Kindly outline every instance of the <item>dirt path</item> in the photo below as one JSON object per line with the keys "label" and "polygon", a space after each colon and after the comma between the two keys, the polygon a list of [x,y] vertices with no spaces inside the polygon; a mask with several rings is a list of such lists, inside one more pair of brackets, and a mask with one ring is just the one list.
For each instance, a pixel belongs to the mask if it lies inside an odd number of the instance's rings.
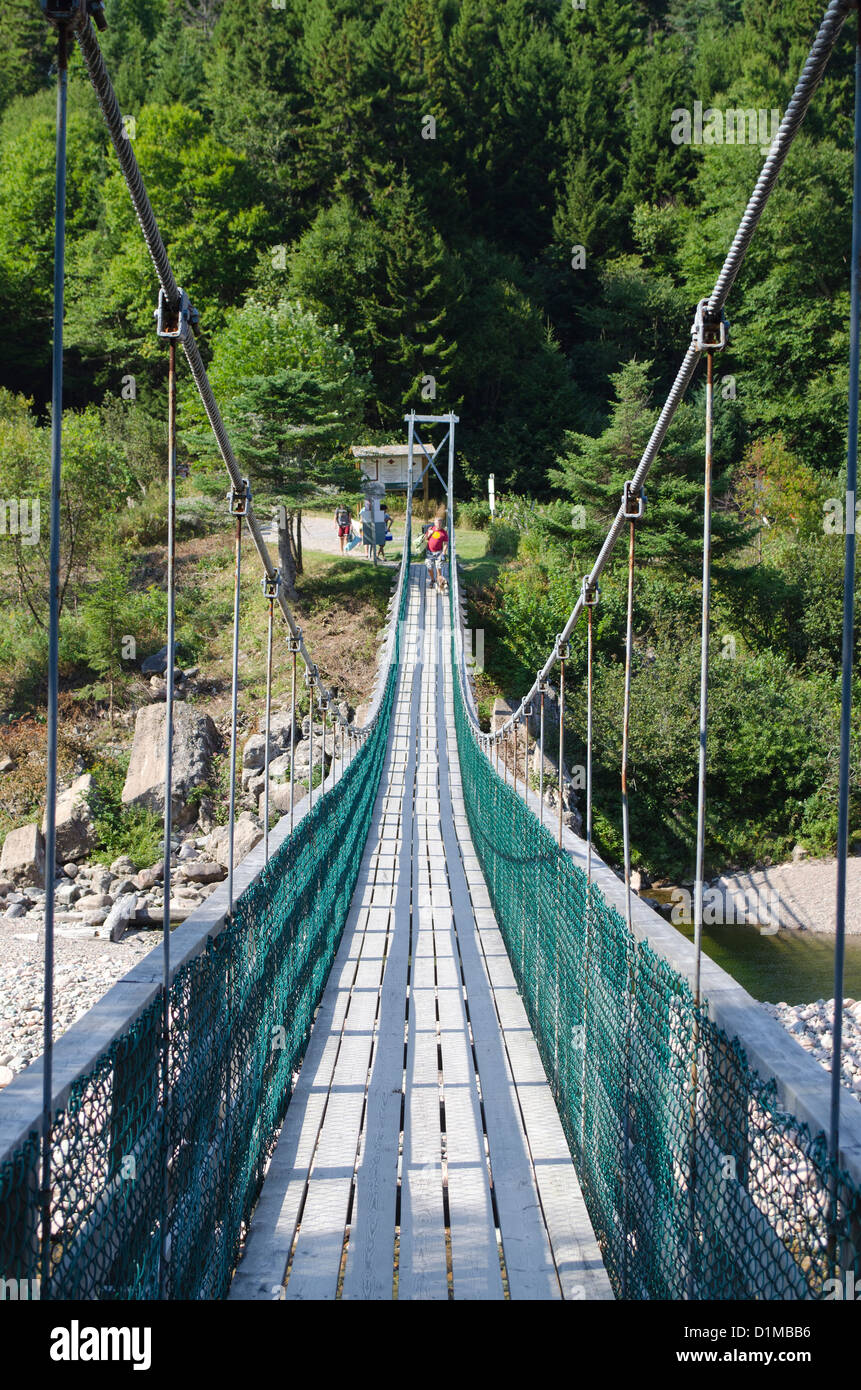
{"label": "dirt path", "polygon": [[[340,542],[333,518],[316,515],[303,514],[302,523],[302,540],[303,548],[333,555],[340,554]],[[392,530],[395,545],[399,547],[403,539],[403,521],[395,518]],[[361,544],[348,553],[350,557],[367,563],[364,546]],[[275,527],[271,526],[265,530],[266,538],[275,541]]]}
{"label": "dirt path", "polygon": [[[761,895],[776,894],[779,901],[780,926],[823,933],[835,932],[836,858],[802,860],[796,863],[789,863],[754,872],[723,876],[715,884],[721,891],[734,895],[754,890]],[[847,867],[846,926],[847,935],[861,935],[861,858],[850,856]]]}

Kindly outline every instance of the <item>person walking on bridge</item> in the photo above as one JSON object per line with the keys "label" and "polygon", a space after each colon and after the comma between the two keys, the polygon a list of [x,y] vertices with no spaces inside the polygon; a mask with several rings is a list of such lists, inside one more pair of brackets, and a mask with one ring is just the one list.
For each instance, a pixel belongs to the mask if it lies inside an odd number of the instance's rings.
{"label": "person walking on bridge", "polygon": [[444,517],[438,516],[427,530],[427,550],[426,565],[428,573],[428,587],[433,588],[437,583],[441,589],[444,583],[443,565],[447,557],[447,551],[449,538],[444,526]]}

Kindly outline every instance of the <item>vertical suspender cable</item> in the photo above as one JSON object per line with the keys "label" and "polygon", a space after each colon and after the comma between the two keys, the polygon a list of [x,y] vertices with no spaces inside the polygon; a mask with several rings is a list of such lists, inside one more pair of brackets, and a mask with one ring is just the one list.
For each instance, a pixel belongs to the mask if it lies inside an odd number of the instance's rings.
{"label": "vertical suspender cable", "polygon": [[269,862],[270,791],[270,781],[269,768],[270,762],[272,675],[274,613],[274,597],[270,596],[268,600],[267,629],[267,666],[265,720],[264,789],[264,853],[265,863]]}
{"label": "vertical suspender cable", "polygon": [[591,897],[592,834],[593,794],[592,769],[593,731],[593,605],[590,603],[587,609],[587,755],[586,778],[586,846],[587,868],[587,892]]}
{"label": "vertical suspender cable", "polygon": [[539,779],[539,822],[543,827],[544,809],[544,765],[545,721],[545,688],[543,680],[540,686],[540,731],[539,740],[540,756]]}
{"label": "vertical suspender cable", "polygon": [[563,655],[560,660],[559,722],[559,750],[558,773],[558,842],[561,849],[562,843],[563,817],[563,779],[564,757],[565,667],[565,659]]}
{"label": "vertical suspender cable", "polygon": [[232,915],[234,904],[233,884],[234,874],[235,810],[235,792],[238,710],[238,665],[241,565],[242,515],[237,515],[235,525],[235,571],[232,664],[232,711],[229,780],[228,893],[229,910]]}
{"label": "vertical suspender cable", "polygon": [[707,727],[708,709],[708,676],[711,569],[711,530],[713,451],[713,351],[707,352],[704,503],[702,569],[702,599],[698,782],[697,828],[694,917],[695,970],[694,997],[698,1007],[700,1000],[700,983],[702,940],[702,925],[706,787]]}
{"label": "vertical suspender cable", "polygon": [[328,702],[322,702],[323,726],[321,756],[321,795],[325,793],[326,789],[326,750],[327,726]]}
{"label": "vertical suspender cable", "polygon": [[58,729],[60,562],[60,515],[62,448],[64,284],[65,257],[67,92],[68,88],[67,54],[68,34],[65,24],[58,26],[58,80],[56,120],[55,223],[54,258],[50,533],[49,624],[49,657],[47,711],[45,875],[45,927],[43,1025],[43,1091],[41,1165],[42,1242],[41,1277],[42,1298],[48,1295],[51,1273],[51,1176],[52,1144],[54,919]]}
{"label": "vertical suspender cable", "polygon": [[623,1143],[623,1226],[624,1256],[621,1273],[622,1297],[627,1297],[628,1283],[629,1238],[628,1225],[629,1193],[630,1103],[630,1073],[631,1035],[633,1004],[633,978],[631,888],[631,863],[627,774],[628,768],[630,701],[633,636],[633,592],[635,541],[635,522],[633,518],[629,521],[629,540],[625,671],[624,687],[622,769],[621,775],[624,867],[626,902],[626,917],[629,934],[627,953],[629,958],[629,977],[627,990]]}
{"label": "vertical suspender cable", "polygon": [[314,685],[312,680],[309,684],[309,811],[313,806],[314,753]]}
{"label": "vertical suspender cable", "polygon": [[710,592],[711,584],[711,533],[713,454],[713,352],[708,350],[707,355],[702,583],[701,647],[697,826],[694,913],[694,1013],[692,1035],[691,1080],[689,1126],[689,1160],[688,1183],[689,1216],[687,1290],[689,1300],[696,1296],[695,1264],[696,1260],[697,1107],[699,1080],[699,1011],[701,995],[702,921],[704,886],[704,865],[709,659]]}
{"label": "vertical suspender cable", "polygon": [[633,590],[635,543],[635,523],[632,518],[629,523],[629,543],[624,690],[623,707],[623,733],[621,779],[624,871],[626,898],[626,919],[630,931],[632,923],[631,906],[631,863],[628,792],[628,767],[631,677],[633,637]]}
{"label": "vertical suspender cable", "polygon": [[292,834],[294,826],[294,799],[295,777],[295,738],[296,704],[297,649],[298,645],[292,640],[290,646],[292,658],[291,681],[291,721],[290,744],[290,829]]}
{"label": "vertical suspender cable", "polygon": [[845,945],[846,891],[849,824],[849,794],[851,770],[851,720],[853,661],[855,566],[856,557],[855,516],[857,477],[859,390],[859,363],[861,359],[861,12],[859,8],[855,61],[855,106],[850,317],[850,351],[844,575],[839,783],[835,952],[834,965],[834,1015],[832,1040],[829,1154],[833,1166],[831,1210],[835,1263],[838,1256],[836,1245],[837,1228],[840,1103]]}
{"label": "vertical suspender cable", "polygon": [[164,1156],[162,1203],[162,1217],[160,1225],[160,1296],[164,1301],[168,1296],[167,1241],[167,1221],[169,1206],[170,1083],[170,946],[172,803],[172,755],[175,672],[175,576],[176,494],[176,342],[169,340],[168,414],[168,530],[167,553],[167,645],[164,764],[165,774],[164,809],[163,880],[163,992],[162,1047]]}

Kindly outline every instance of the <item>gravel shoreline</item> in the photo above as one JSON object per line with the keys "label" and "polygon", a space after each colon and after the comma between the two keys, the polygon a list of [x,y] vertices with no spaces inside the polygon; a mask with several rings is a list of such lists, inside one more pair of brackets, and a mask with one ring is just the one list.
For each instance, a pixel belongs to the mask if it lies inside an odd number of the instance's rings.
{"label": "gravel shoreline", "polygon": [[[831,1073],[831,1055],[834,1020],[834,1000],[819,999],[815,1003],[791,1005],[782,1002],[777,1004],[763,1003],[761,1007],[777,1019],[792,1037],[819,1062],[826,1072]],[[861,1003],[847,997],[844,1001],[842,1033],[842,1051],[841,1084],[861,1100]]]}

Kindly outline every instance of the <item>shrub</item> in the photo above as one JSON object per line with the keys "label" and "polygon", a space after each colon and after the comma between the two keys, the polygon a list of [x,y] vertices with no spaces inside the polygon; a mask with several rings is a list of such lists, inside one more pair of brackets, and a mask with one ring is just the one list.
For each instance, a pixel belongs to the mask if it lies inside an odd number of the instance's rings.
{"label": "shrub", "polygon": [[500,558],[508,558],[516,555],[519,541],[519,532],[517,528],[507,523],[499,521],[491,521],[488,527],[488,553]]}
{"label": "shrub", "polygon": [[491,521],[491,516],[488,504],[478,500],[457,503],[455,510],[456,523],[468,529],[481,531],[489,528]]}
{"label": "shrub", "polygon": [[93,778],[93,788],[88,799],[93,816],[97,841],[97,849],[94,859],[106,863],[122,855],[128,855],[139,869],[147,867],[157,861],[163,849],[163,825],[161,817],[156,813],[143,807],[126,807],[122,802],[121,796],[129,758],[106,758],[96,761],[90,768]]}

